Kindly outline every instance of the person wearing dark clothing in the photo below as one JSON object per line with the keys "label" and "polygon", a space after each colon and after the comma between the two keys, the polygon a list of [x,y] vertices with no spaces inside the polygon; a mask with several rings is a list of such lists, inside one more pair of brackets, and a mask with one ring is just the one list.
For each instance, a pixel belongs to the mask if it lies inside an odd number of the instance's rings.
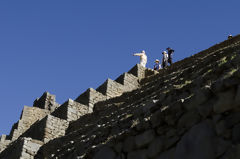
{"label": "person wearing dark clothing", "polygon": [[154,70],[156,70],[157,71],[161,69],[161,66],[159,62],[160,62],[157,58],[155,61]]}
{"label": "person wearing dark clothing", "polygon": [[169,47],[166,49],[168,52],[168,62],[171,66],[172,64],[172,58],[174,50]]}

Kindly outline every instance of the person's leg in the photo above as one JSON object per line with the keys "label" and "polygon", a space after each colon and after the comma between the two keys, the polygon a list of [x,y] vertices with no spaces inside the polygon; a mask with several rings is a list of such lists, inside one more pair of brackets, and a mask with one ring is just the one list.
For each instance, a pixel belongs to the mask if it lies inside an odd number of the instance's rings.
{"label": "person's leg", "polygon": [[140,65],[143,65],[141,66],[146,67],[146,62],[142,61],[141,60]]}
{"label": "person's leg", "polygon": [[172,65],[172,58],[169,58],[169,64]]}

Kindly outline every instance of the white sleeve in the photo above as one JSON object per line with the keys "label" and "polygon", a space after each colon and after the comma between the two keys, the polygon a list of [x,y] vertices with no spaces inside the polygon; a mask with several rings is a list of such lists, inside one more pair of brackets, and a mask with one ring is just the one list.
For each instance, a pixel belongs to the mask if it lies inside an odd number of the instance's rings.
{"label": "white sleeve", "polygon": [[135,53],[134,56],[142,56],[144,54],[142,53]]}

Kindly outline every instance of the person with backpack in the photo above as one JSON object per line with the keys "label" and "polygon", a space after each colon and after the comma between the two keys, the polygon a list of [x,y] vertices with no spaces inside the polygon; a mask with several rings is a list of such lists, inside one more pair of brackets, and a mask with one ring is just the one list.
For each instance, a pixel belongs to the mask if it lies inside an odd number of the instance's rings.
{"label": "person with backpack", "polygon": [[135,56],[140,56],[140,65],[143,65],[141,66],[146,67],[147,60],[147,56],[144,50],[143,49],[141,53],[136,53],[132,55]]}
{"label": "person with backpack", "polygon": [[169,46],[166,50],[168,51],[168,62],[171,66],[172,64],[172,57],[174,50],[171,48]]}
{"label": "person with backpack", "polygon": [[162,63],[162,67],[163,69],[167,67],[168,61],[168,55],[166,51],[163,51],[162,54],[163,54]]}
{"label": "person with backpack", "polygon": [[154,70],[158,71],[159,70],[161,69],[160,61],[157,59],[156,58],[154,66]]}

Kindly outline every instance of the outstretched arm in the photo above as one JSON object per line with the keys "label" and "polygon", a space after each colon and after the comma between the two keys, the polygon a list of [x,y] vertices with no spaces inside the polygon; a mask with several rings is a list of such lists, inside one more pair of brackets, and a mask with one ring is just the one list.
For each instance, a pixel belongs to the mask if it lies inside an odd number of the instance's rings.
{"label": "outstretched arm", "polygon": [[142,56],[144,54],[142,53],[134,53],[133,56]]}

